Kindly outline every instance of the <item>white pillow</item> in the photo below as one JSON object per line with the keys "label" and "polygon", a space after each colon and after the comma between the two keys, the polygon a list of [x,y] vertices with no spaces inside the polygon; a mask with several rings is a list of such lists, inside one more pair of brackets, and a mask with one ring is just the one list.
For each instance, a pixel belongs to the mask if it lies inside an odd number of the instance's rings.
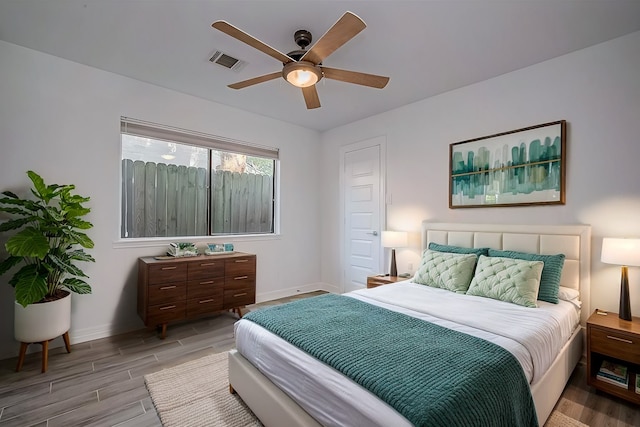
{"label": "white pillow", "polygon": [[579,299],[580,294],[578,290],[562,286],[560,286],[559,289],[558,298],[562,300],[569,301],[576,300],[574,299]]}
{"label": "white pillow", "polygon": [[581,302],[579,298],[580,294],[578,290],[566,287],[560,286],[559,287],[558,299],[569,302],[579,309],[581,308]]}

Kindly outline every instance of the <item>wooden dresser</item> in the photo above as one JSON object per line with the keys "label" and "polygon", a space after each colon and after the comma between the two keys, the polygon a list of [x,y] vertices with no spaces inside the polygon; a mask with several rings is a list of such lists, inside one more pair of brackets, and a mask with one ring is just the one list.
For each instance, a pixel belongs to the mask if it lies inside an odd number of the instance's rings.
{"label": "wooden dresser", "polygon": [[143,257],[138,259],[138,294],[137,307],[138,313],[147,327],[161,326],[163,339],[166,335],[166,328],[168,323],[205,316],[225,310],[232,310],[242,316],[241,307],[255,303],[256,273],[256,255],[236,252],[231,254],[164,259],[152,257]]}

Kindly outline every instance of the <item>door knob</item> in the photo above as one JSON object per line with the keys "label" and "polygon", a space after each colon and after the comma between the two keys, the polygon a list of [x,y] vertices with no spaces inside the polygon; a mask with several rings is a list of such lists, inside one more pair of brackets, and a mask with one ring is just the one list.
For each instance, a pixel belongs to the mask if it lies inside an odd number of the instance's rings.
{"label": "door knob", "polygon": [[373,232],[369,232],[365,234],[370,234],[374,236],[377,236],[378,234],[378,232],[376,231],[371,231]]}

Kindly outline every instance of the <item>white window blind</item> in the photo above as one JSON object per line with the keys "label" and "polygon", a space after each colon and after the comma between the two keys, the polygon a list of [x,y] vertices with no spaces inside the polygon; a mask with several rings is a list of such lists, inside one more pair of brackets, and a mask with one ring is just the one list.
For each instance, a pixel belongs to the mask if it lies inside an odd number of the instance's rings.
{"label": "white window blind", "polygon": [[172,142],[178,142],[190,145],[199,146],[204,146],[217,150],[273,159],[278,160],[280,151],[276,148],[266,147],[235,141],[225,138],[187,130],[133,119],[125,117],[121,117],[121,132],[130,135]]}

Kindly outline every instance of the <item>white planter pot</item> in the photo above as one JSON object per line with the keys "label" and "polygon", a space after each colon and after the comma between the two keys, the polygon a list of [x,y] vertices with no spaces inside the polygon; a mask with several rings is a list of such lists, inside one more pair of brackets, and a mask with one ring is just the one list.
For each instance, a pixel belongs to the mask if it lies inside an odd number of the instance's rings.
{"label": "white planter pot", "polygon": [[14,304],[14,336],[17,341],[25,343],[34,343],[46,341],[53,339],[62,335],[70,329],[71,319],[71,293],[59,300],[44,303],[32,304],[25,307],[16,302]]}

